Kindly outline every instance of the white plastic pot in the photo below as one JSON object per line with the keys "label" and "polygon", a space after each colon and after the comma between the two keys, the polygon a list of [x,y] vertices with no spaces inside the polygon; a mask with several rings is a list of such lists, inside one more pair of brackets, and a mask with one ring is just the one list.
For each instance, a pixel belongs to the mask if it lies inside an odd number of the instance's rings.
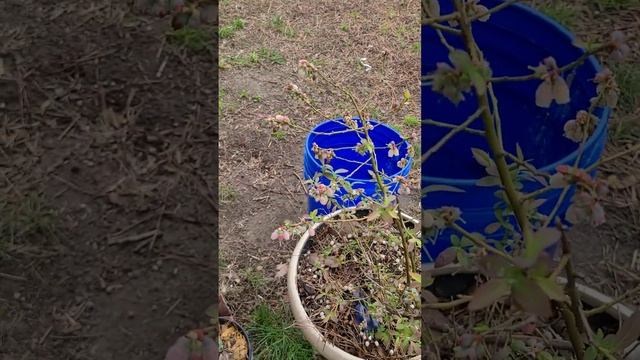
{"label": "white plastic pot", "polygon": [[[576,283],[576,287],[580,295],[582,302],[595,308],[614,301],[614,299],[590,287]],[[618,320],[627,320],[633,315],[635,310],[628,306],[619,303],[610,307],[605,313]],[[640,341],[636,341],[625,350],[625,355],[622,360],[640,360]],[[464,271],[462,267],[458,265],[451,265],[437,269],[437,275],[452,274]],[[422,273],[435,271],[432,264],[422,264]],[[559,283],[566,284],[567,280],[559,276]]]}
{"label": "white plastic pot", "polygon": [[[297,283],[298,265],[303,250],[309,238],[309,233],[307,230],[303,235],[298,242],[293,252],[289,265],[287,282],[288,290],[289,303],[297,325],[301,330],[304,336],[316,351],[328,360],[372,360],[370,359],[363,359],[350,354],[339,348],[327,341],[311,320],[305,310],[299,295]],[[337,210],[323,218],[326,220],[332,218],[344,211],[350,211],[355,209],[353,208]],[[402,214],[404,220],[412,222],[419,226],[419,221],[407,215]],[[420,356],[416,356],[410,360],[420,360]],[[314,230],[322,224],[320,223],[314,225]]]}

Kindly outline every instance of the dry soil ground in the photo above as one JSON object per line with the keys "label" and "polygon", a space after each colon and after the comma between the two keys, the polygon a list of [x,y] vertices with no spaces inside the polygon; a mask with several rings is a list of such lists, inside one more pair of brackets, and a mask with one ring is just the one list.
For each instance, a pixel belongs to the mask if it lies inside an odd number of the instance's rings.
{"label": "dry soil ground", "polygon": [[[215,51],[195,52],[164,41],[171,28],[170,19],[133,12],[128,0],[81,1],[5,0],[0,2],[0,358],[4,360],[35,359],[145,359],[160,359],[178,335],[207,321],[204,310],[215,301],[216,255],[213,250],[216,236],[216,210],[217,124]],[[207,46],[215,50],[214,28],[202,29],[209,37]]]}

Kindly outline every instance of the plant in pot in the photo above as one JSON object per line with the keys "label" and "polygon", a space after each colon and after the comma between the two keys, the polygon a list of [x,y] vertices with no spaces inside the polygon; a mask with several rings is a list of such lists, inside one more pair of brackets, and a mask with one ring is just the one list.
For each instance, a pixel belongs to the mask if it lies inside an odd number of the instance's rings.
{"label": "plant in pot", "polygon": [[[521,30],[566,36],[557,28],[546,29],[548,22],[526,7],[514,4],[519,1],[427,0],[423,2],[423,25],[431,30],[423,32],[423,42],[437,40],[447,53],[440,61],[427,62],[423,84],[423,119],[445,107],[450,118],[454,113],[463,118],[444,121],[425,119],[423,124],[441,129],[432,135],[423,130],[423,194],[422,234],[436,239],[423,254],[422,283],[423,359],[632,359],[640,358],[637,347],[640,334],[640,312],[619,303],[640,293],[636,288],[614,299],[577,283],[571,255],[571,244],[565,233],[569,225],[585,221],[597,225],[604,221],[604,211],[600,201],[606,192],[606,184],[594,176],[597,166],[611,158],[599,159],[603,147],[598,145],[605,130],[609,108],[615,107],[619,92],[614,75],[606,68],[589,75],[597,66],[593,55],[607,54],[607,62],[619,61],[630,53],[623,34],[615,32],[601,44],[572,49],[573,60],[564,51],[562,61],[555,59],[552,45],[539,51],[504,52],[504,47],[521,45],[522,38],[499,37],[510,24],[534,22],[538,27]],[[435,175],[439,170],[425,164],[441,150],[454,159],[455,169],[441,170],[463,178],[456,181]],[[504,74],[504,69],[511,69],[523,54],[543,56],[529,60],[540,64],[513,74]],[[528,146],[536,155],[532,162],[519,143],[528,137],[536,138],[539,131],[544,137],[540,143]],[[564,142],[551,149],[537,149],[548,139],[558,139],[558,131],[573,147]],[[460,134],[475,138],[447,149],[445,145]],[[490,47],[499,43],[503,50],[486,57],[483,45]],[[483,172],[476,180],[463,177],[478,168]],[[532,123],[521,123],[533,113]],[[534,47],[534,39],[523,44]],[[565,147],[571,150],[569,154],[561,154]],[[449,199],[451,206],[440,206]]]}
{"label": "plant in pot", "polygon": [[[284,128],[308,132],[304,184],[309,197],[309,214],[297,223],[288,223],[276,229],[271,237],[275,240],[289,240],[291,236],[300,236],[288,266],[280,265],[279,274],[287,275],[289,302],[298,327],[317,352],[328,359],[418,359],[420,355],[420,296],[419,253],[421,248],[418,221],[402,211],[398,193],[406,192],[410,185],[407,177],[412,161],[412,146],[390,127],[370,118],[365,108],[351,91],[337,82],[314,64],[302,59],[299,64],[301,74],[312,83],[344,97],[353,108],[352,115],[323,122],[310,132],[281,114],[268,120],[277,132]],[[288,90],[324,119],[332,118],[321,112],[308,94],[302,91],[298,85],[290,84]]]}

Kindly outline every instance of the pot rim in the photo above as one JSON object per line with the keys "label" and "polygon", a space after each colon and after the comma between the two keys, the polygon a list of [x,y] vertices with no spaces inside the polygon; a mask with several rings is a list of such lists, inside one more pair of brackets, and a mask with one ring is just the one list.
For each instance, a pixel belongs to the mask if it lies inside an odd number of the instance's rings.
{"label": "pot rim", "polygon": [[[582,301],[592,306],[599,306],[614,301],[612,297],[600,292],[593,288],[582,284],[576,283],[576,288],[582,297]],[[431,263],[424,263],[421,269],[422,274],[437,272],[435,276],[459,273],[478,273],[478,270],[469,270],[458,264],[449,265],[435,269]],[[622,303],[616,303],[609,308],[605,313],[617,320],[625,320],[629,318],[634,314],[635,310],[631,307]],[[636,359],[640,354],[640,340],[638,340],[625,349],[625,354],[623,359]],[[558,277],[560,284],[567,284],[567,279],[562,277]],[[632,355],[637,357],[631,357]]]}
{"label": "pot rim", "polygon": [[[297,283],[298,265],[303,249],[309,238],[309,231],[307,230],[299,240],[292,254],[287,275],[287,284],[289,301],[292,312],[296,321],[297,327],[301,329],[305,337],[311,344],[314,349],[329,360],[366,360],[348,353],[329,342],[324,337],[313,323],[306,312],[299,295]],[[352,211],[358,209],[358,207],[351,207],[335,211],[323,217],[323,220],[330,219],[345,211]],[[402,212],[402,217],[407,220],[419,225],[420,221]],[[312,228],[314,230],[325,222],[316,223]],[[420,355],[411,358],[411,360],[420,360]]]}

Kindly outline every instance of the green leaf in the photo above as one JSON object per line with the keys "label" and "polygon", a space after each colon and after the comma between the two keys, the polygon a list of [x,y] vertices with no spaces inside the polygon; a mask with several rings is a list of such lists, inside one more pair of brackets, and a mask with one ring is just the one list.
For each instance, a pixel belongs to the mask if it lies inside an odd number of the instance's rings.
{"label": "green leaf", "polygon": [[421,282],[421,275],[415,272],[410,272],[410,276],[413,280],[417,282]]}
{"label": "green leaf", "polygon": [[485,167],[487,167],[491,166],[492,162],[491,158],[488,153],[483,150],[476,148],[472,148],[471,150],[474,157],[477,162],[481,165]]}
{"label": "green leaf", "polygon": [[422,194],[423,196],[431,192],[449,192],[462,193],[466,191],[452,186],[444,185],[429,185],[422,189]]}
{"label": "green leaf", "polygon": [[467,70],[472,66],[472,62],[469,54],[462,50],[457,49],[449,53],[449,58],[453,65],[461,69]]}
{"label": "green leaf", "polygon": [[546,351],[541,351],[543,352],[538,353],[536,359],[537,360],[554,360],[554,359],[553,355],[552,355]]}
{"label": "green leaf", "polygon": [[516,143],[516,150],[517,158],[522,162],[524,162],[525,161],[524,154],[522,150],[522,149],[518,143]]}
{"label": "green leaf", "polygon": [[488,307],[503,297],[508,296],[511,292],[511,287],[509,283],[506,279],[491,279],[479,287],[474,293],[468,307],[470,311],[476,311]]}
{"label": "green leaf", "polygon": [[555,279],[542,277],[537,277],[539,278],[535,278],[536,283],[549,298],[556,301],[563,302],[566,300],[566,295],[565,295],[563,287],[556,282]]}
{"label": "green leaf", "polygon": [[474,85],[478,91],[479,95],[481,95],[481,96],[485,94],[487,90],[487,79],[485,78],[481,72],[476,69],[470,69],[468,72],[471,80]]}
{"label": "green leaf", "polygon": [[481,178],[476,184],[477,186],[484,187],[491,187],[500,186],[501,182],[500,178],[493,176],[486,176],[488,177]]}
{"label": "green leaf", "polygon": [[584,360],[596,360],[598,355],[598,350],[593,346],[589,346],[591,347],[588,347],[584,354]]}
{"label": "green leaf", "polygon": [[407,103],[411,101],[411,94],[409,90],[407,89],[406,88],[403,92],[403,97],[404,103]]}
{"label": "green leaf", "polygon": [[492,328],[485,324],[478,324],[474,326],[473,329],[476,333],[482,333],[492,330],[490,329]]}
{"label": "green leaf", "polygon": [[558,229],[549,227],[538,230],[533,236],[533,241],[529,244],[525,250],[525,258],[528,260],[533,260],[537,258],[544,249],[558,242],[561,237],[561,233]]}

